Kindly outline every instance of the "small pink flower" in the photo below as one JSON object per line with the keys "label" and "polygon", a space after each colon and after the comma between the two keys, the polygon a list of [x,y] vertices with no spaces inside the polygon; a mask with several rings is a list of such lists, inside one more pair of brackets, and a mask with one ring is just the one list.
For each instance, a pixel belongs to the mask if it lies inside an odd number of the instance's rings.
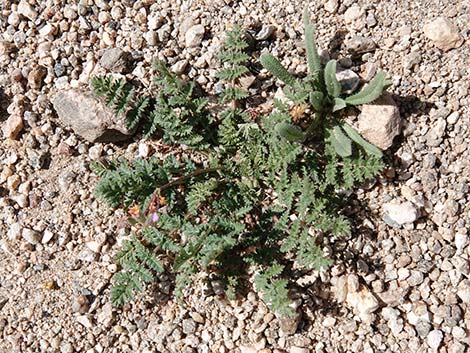
{"label": "small pink flower", "polygon": [[155,212],[154,211],[151,215],[151,223],[156,223],[159,219],[159,217],[157,213]]}

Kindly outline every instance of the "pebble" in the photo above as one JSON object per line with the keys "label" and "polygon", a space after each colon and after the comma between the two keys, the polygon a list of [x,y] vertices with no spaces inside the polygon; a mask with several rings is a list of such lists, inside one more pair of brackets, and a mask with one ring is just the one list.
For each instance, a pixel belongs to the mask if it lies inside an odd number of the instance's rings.
{"label": "pebble", "polygon": [[339,5],[338,0],[327,0],[329,1],[325,2],[324,7],[326,11],[333,14],[336,13],[337,10]]}
{"label": "pebble", "polygon": [[309,353],[309,349],[305,348],[303,348],[299,347],[294,346],[290,347],[289,352],[290,353]]}
{"label": "pebble", "polygon": [[191,27],[190,27],[186,33],[185,34],[185,43],[187,48],[196,47],[200,45],[203,39],[205,33],[205,29],[203,25],[195,25]]}
{"label": "pebble", "polygon": [[276,26],[272,25],[264,25],[258,33],[257,32],[256,39],[259,41],[267,40],[268,39],[273,35],[276,30]]}
{"label": "pebble", "polygon": [[390,94],[386,93],[372,103],[363,105],[362,110],[358,117],[358,129],[360,134],[367,140],[381,149],[385,150],[392,146],[394,138],[401,132],[401,119],[399,109]]}
{"label": "pebble", "polygon": [[40,233],[34,230],[27,228],[23,228],[22,231],[22,236],[25,241],[30,244],[35,245],[41,242],[41,237]]}
{"label": "pebble", "polygon": [[347,70],[340,70],[336,73],[336,77],[337,79],[340,83],[342,87],[342,92],[347,93],[345,94],[350,94],[355,91],[359,84],[360,80],[358,75],[353,71],[349,69],[345,69]]}
{"label": "pebble", "polygon": [[379,302],[371,292],[366,287],[361,285],[357,292],[348,292],[346,299],[347,304],[356,310],[361,319],[367,319],[367,315],[372,313],[379,308]]}
{"label": "pebble", "polygon": [[182,323],[183,332],[186,334],[192,334],[196,332],[196,324],[195,320],[191,319],[184,319]]}
{"label": "pebble", "polygon": [[425,36],[429,39],[440,49],[444,51],[448,51],[452,49],[457,48],[463,44],[464,40],[460,35],[458,27],[454,25],[452,21],[445,17],[437,17],[437,18],[423,26],[423,31]]}
{"label": "pebble", "polygon": [[23,120],[20,115],[13,114],[15,115],[10,115],[8,119],[3,123],[2,128],[3,133],[4,137],[10,139],[14,140],[16,139],[23,128]]}
{"label": "pebble", "polygon": [[364,9],[357,4],[354,4],[351,6],[345,11],[344,16],[344,20],[347,25],[354,30],[358,30],[362,29],[365,25],[366,17],[366,13]]}
{"label": "pebble", "polygon": [[350,39],[345,42],[346,47],[349,52],[353,55],[358,55],[374,51],[376,49],[376,45],[374,41],[370,38],[364,37],[365,36],[356,35]]}
{"label": "pebble", "polygon": [[34,89],[40,89],[43,83],[43,79],[47,74],[47,70],[44,66],[39,66],[35,68],[29,73],[27,78],[29,86]]}
{"label": "pebble", "polygon": [[438,330],[433,330],[429,332],[429,333],[426,340],[430,348],[437,351],[437,350],[441,344],[443,338],[443,334],[442,331]]}
{"label": "pebble", "polygon": [[470,279],[465,279],[460,282],[457,289],[457,295],[463,302],[464,303],[470,303]]}
{"label": "pebble", "polygon": [[18,5],[18,13],[26,17],[32,21],[36,20],[37,16],[38,18],[38,14],[37,12],[32,5],[31,5],[25,0],[21,0],[19,4]]}
{"label": "pebble", "polygon": [[99,61],[100,65],[104,68],[112,72],[119,73],[126,73],[130,71],[132,62],[132,57],[130,53],[123,50],[119,48],[111,48],[104,51]]}
{"label": "pebble", "polygon": [[81,315],[76,317],[76,321],[82,325],[86,328],[91,328],[93,327],[93,323],[90,315]]}
{"label": "pebble", "polygon": [[395,200],[394,202],[390,202],[383,205],[384,215],[384,221],[388,224],[395,227],[400,227],[405,224],[412,223],[416,221],[418,217],[418,211],[414,205],[409,201],[402,203],[397,203]]}

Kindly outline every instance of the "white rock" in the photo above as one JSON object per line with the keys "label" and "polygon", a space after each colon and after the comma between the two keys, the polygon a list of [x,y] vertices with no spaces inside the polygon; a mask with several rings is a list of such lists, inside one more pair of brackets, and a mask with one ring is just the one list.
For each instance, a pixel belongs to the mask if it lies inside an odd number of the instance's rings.
{"label": "white rock", "polygon": [[41,242],[42,244],[46,244],[53,238],[54,234],[53,232],[47,229],[48,230],[45,230],[43,235],[42,238]]}
{"label": "white rock", "polygon": [[[415,207],[411,202],[407,202],[399,204],[397,203],[391,202],[383,205],[383,208],[385,216],[384,218],[386,222],[393,225],[395,222],[397,227],[408,223],[413,223],[418,217],[418,211]],[[388,222],[387,221],[392,221]]]}
{"label": "white rock", "polygon": [[185,41],[186,47],[195,47],[201,44],[203,38],[205,33],[205,30],[203,25],[195,25],[191,27],[190,27],[186,33],[185,34]]}
{"label": "white rock", "polygon": [[308,349],[295,346],[293,346],[289,349],[289,353],[309,353],[309,350]]}
{"label": "white rock", "polygon": [[87,315],[80,315],[82,316],[77,316],[76,321],[82,325],[87,328],[91,328],[93,325],[93,324],[89,316]]}
{"label": "white rock", "polygon": [[358,5],[354,4],[346,10],[344,14],[344,19],[345,23],[349,25],[352,29],[358,30],[362,29],[365,25],[366,18],[366,14],[365,10]]}
{"label": "white rock", "polygon": [[141,142],[138,147],[138,156],[144,158],[148,157],[150,153],[150,147],[147,143],[143,142]]}
{"label": "white rock", "polygon": [[46,37],[54,33],[55,29],[55,27],[54,26],[50,24],[45,24],[39,31],[39,35],[42,37]]}
{"label": "white rock", "polygon": [[338,0],[328,0],[324,5],[325,10],[330,13],[334,13],[337,11],[338,7]]}
{"label": "white rock", "polygon": [[434,20],[424,25],[423,30],[425,36],[429,39],[440,49],[447,51],[452,49],[460,47],[465,40],[460,36],[458,27],[453,24],[448,18],[444,17],[439,17]]}
{"label": "white rock", "polygon": [[430,347],[432,349],[437,351],[442,341],[443,337],[443,333],[439,330],[433,330],[431,331],[430,331],[427,337],[427,342]]}
{"label": "white rock", "polygon": [[37,244],[41,241],[41,237],[39,233],[38,232],[28,228],[24,228],[22,231],[22,236],[25,241],[33,245]]}
{"label": "white rock", "polygon": [[22,15],[33,21],[37,18],[38,15],[34,8],[25,0],[22,0],[18,5],[18,12]]}
{"label": "white rock", "polygon": [[346,301],[348,305],[352,307],[363,320],[367,315],[372,313],[379,308],[379,302],[375,297],[366,287],[361,285],[357,292],[349,292],[346,297]]}
{"label": "white rock", "polygon": [[363,105],[361,113],[358,117],[358,129],[360,134],[367,140],[378,147],[384,150],[392,146],[394,137],[400,133],[401,125],[401,120],[399,110],[392,98],[388,93],[386,93],[372,103]]}
{"label": "white rock", "polygon": [[18,222],[11,224],[9,229],[7,233],[8,238],[12,241],[17,240],[19,239],[21,235],[22,227],[20,223]]}
{"label": "white rock", "polygon": [[468,279],[461,281],[458,287],[457,291],[457,295],[462,299],[463,303],[470,303],[470,280]]}
{"label": "white rock", "polygon": [[460,233],[456,233],[455,236],[455,245],[458,251],[459,250],[463,250],[468,243],[468,235],[466,234]]}

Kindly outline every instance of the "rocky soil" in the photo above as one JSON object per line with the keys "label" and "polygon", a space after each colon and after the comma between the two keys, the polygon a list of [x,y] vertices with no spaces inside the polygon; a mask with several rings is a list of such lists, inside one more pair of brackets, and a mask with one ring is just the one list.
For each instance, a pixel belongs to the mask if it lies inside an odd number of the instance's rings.
{"label": "rocky soil", "polygon": [[[470,345],[470,281],[469,277],[470,179],[469,131],[470,1],[463,0],[367,1],[343,0],[312,1],[308,7],[316,24],[319,47],[367,81],[378,67],[388,72],[394,83],[390,90],[403,118],[401,133],[386,152],[387,169],[379,179],[358,190],[351,198],[349,212],[357,228],[352,237],[331,243],[335,264],[329,272],[310,272],[297,279],[295,302],[302,319],[288,321],[273,314],[254,292],[237,301],[229,301],[219,294],[220,283],[203,276],[187,292],[186,306],[177,305],[171,294],[172,278],[162,278],[135,302],[116,310],[109,302],[110,278],[117,269],[112,259],[125,232],[125,215],[97,201],[92,194],[97,179],[89,169],[90,162],[103,157],[150,155],[161,152],[159,141],[141,140],[139,135],[120,143],[97,142],[96,135],[85,135],[94,127],[78,130],[60,120],[52,103],[57,96],[74,88],[87,89],[91,76],[111,72],[139,81],[145,89],[151,89],[151,63],[155,57],[166,61],[176,73],[197,81],[208,93],[218,92],[214,75],[217,69],[216,55],[225,30],[235,23],[243,23],[253,36],[257,49],[273,52],[293,72],[306,72],[301,15],[307,1],[267,0],[175,0],[171,1],[127,0],[0,0],[0,121],[3,135],[0,151],[0,352],[186,352],[296,353],[319,352],[417,352],[464,353]],[[269,96],[275,91],[274,81],[264,86],[254,84],[251,93]]]}

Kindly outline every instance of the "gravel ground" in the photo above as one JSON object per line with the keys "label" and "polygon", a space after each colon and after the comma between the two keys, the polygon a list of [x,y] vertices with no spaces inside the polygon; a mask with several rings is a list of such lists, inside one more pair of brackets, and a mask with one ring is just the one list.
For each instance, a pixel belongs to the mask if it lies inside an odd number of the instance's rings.
{"label": "gravel ground", "polygon": [[[116,268],[112,258],[125,231],[125,215],[98,202],[91,193],[97,178],[90,172],[89,163],[103,156],[151,154],[158,149],[157,142],[133,140],[121,144],[88,143],[59,121],[50,102],[58,92],[87,85],[92,75],[116,70],[148,87],[152,59],[164,59],[183,76],[197,80],[208,93],[216,91],[214,76],[217,66],[215,58],[225,29],[236,23],[242,23],[254,34],[259,49],[267,48],[294,72],[305,72],[301,17],[305,3],[299,0],[232,1],[228,0],[151,1],[145,0],[16,1],[0,0],[0,119],[4,136],[0,148],[0,352],[239,352],[243,353],[362,352],[466,352],[470,343],[470,295],[468,230],[470,226],[469,83],[469,52],[470,4],[469,0],[374,1],[313,1],[309,8],[317,28],[318,46],[364,77],[375,66],[384,69],[395,82],[391,89],[404,121],[402,133],[385,156],[389,166],[377,181],[360,189],[350,203],[350,214],[357,222],[354,236],[331,243],[336,265],[327,273],[310,272],[299,278],[296,300],[302,320],[290,322],[275,316],[253,292],[244,299],[229,302],[218,295],[218,282],[202,277],[187,292],[187,306],[178,305],[171,297],[172,278],[162,278],[136,302],[117,310],[109,304],[109,281]],[[129,53],[130,67],[107,66],[108,48],[119,48]],[[438,34],[425,25],[440,16],[448,18],[433,25],[442,31]],[[362,50],[353,44],[362,35]]]}

